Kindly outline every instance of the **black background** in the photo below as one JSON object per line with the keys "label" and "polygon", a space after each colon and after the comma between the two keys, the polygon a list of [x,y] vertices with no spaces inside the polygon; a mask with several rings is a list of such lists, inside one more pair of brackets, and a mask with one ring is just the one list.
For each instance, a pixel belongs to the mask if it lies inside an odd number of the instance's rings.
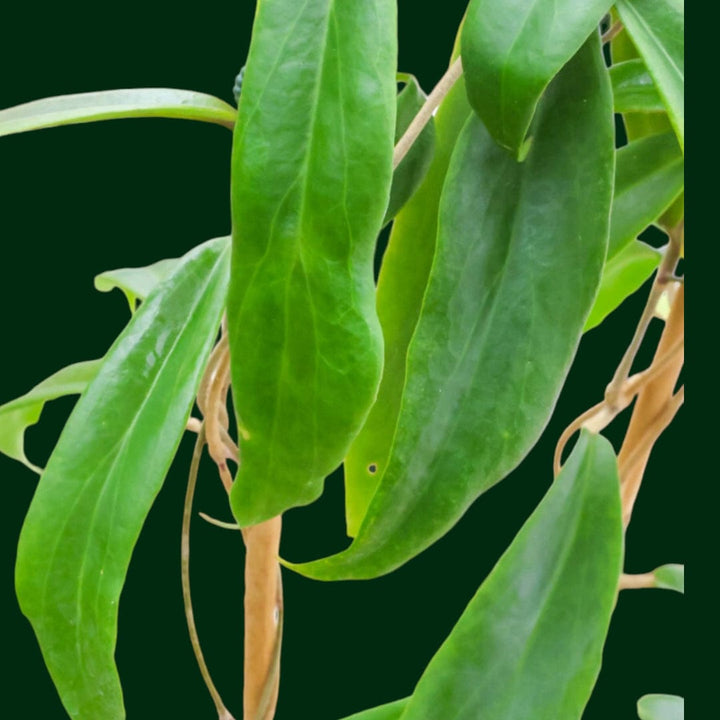
{"label": "black background", "polygon": [[[0,301],[2,324],[0,403],[15,397],[66,364],[102,356],[127,319],[127,305],[119,292],[104,296],[93,290],[92,276],[109,268],[141,265],[181,254],[203,240],[229,233],[229,131],[216,125],[166,120],[129,120],[61,128],[0,139]],[[285,571],[286,620],[278,720],[329,720],[407,695],[474,592],[550,484],[554,441],[568,422],[599,399],[628,340],[644,299],[637,295],[585,338],[545,435],[518,470],[478,500],[454,530],[424,554],[389,576],[369,582],[316,583]],[[176,87],[208,92],[231,102],[234,76],[245,61],[254,3],[214,0],[187,10],[168,2],[57,6],[18,3],[3,9],[0,30],[0,108],[50,95],[122,87]],[[182,502],[192,439],[186,438],[136,547],[120,609],[117,657],[130,720],[164,717],[213,718],[214,712],[196,668],[185,629],[179,579],[179,537]],[[683,596],[665,591],[622,592],[613,620],[601,675],[584,719],[635,718],[635,700],[646,692],[684,693]],[[2,703],[25,717],[65,718],[30,627],[18,610],[13,588],[13,568],[18,534],[36,483],[35,475],[2,455],[0,462],[3,508],[0,526]],[[242,660],[242,544],[238,535],[197,521],[193,527],[193,587],[199,630],[211,668],[228,705],[240,716]],[[682,466],[675,448],[682,443],[682,413],[655,450],[627,537],[627,571],[639,572],[684,559]],[[428,91],[443,73],[465,3],[457,0],[425,5],[400,1],[400,70],[414,72]],[[344,545],[342,480],[335,474],[317,504],[286,513],[282,554],[295,561],[330,553]],[[44,463],[73,401],[68,398],[48,405],[39,424],[27,432],[28,455]],[[196,508],[229,519],[219,484],[206,466]],[[617,444],[626,420],[623,416],[606,434]],[[657,339],[660,323],[655,322],[649,340]],[[650,353],[645,349],[638,365],[646,364]]]}

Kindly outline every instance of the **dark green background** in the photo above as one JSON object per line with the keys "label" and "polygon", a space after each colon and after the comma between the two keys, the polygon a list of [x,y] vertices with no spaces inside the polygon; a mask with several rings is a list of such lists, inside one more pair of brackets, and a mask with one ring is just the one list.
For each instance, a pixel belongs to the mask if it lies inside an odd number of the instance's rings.
{"label": "dark green background", "polygon": [[[179,121],[135,120],[57,129],[0,139],[0,208],[2,337],[0,403],[17,396],[65,364],[102,356],[128,317],[121,294],[102,295],[93,290],[92,276],[109,268],[140,265],[181,254],[204,239],[229,233],[229,131],[219,127]],[[508,479],[479,499],[456,528],[422,556],[388,577],[368,582],[318,584],[285,571],[286,623],[279,719],[332,720],[358,710],[407,695],[480,583],[550,484],[554,440],[569,421],[600,398],[627,341],[643,301],[638,296],[585,338],[547,431],[529,457]],[[73,4],[66,6],[14,5],[3,9],[0,50],[0,108],[52,94],[124,87],[157,86],[197,89],[231,101],[233,80],[246,55],[254,3],[215,0],[184,11],[178,3]],[[180,591],[179,531],[190,440],[186,438],[138,543],[121,603],[117,656],[130,720],[215,717],[187,641]],[[621,593],[606,649],[604,668],[584,719],[633,718],[636,698],[646,692],[684,693],[683,597],[668,591],[638,591]],[[32,634],[13,597],[15,543],[37,479],[20,465],[0,456],[3,509],[0,523],[2,703],[20,717],[65,718]],[[242,547],[239,535],[197,522],[193,526],[193,585],[199,629],[210,664],[228,704],[241,713]],[[627,538],[627,569],[637,573],[667,562],[683,562],[681,463],[675,448],[682,442],[682,413],[655,451]],[[400,2],[400,69],[416,73],[428,91],[442,74],[465,3],[457,0],[424,4]],[[286,513],[283,554],[291,560],[311,559],[344,545],[341,479],[336,474],[316,505]],[[27,433],[30,458],[43,463],[73,402],[64,399],[47,407],[40,425]],[[206,465],[196,507],[228,520],[220,484]],[[624,418],[607,433],[617,443]]]}

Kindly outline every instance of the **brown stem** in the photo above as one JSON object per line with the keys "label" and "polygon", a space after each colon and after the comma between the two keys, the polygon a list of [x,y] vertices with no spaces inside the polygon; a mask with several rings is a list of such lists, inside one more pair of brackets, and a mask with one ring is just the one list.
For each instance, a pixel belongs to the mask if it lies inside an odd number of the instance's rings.
{"label": "brown stem", "polygon": [[[666,417],[682,397],[674,396],[674,391],[684,360],[684,351],[673,353],[672,360],[666,363],[662,372],[658,373],[643,387],[638,396],[623,444],[618,457],[622,487],[623,503],[623,516],[626,527],[629,522],[633,507],[653,444],[671,418]],[[676,294],[663,332],[656,351],[655,358],[662,358],[684,337],[684,287],[680,286]]]}
{"label": "brown stem", "polygon": [[607,43],[611,41],[623,30],[623,26],[622,22],[618,20],[602,35],[601,40],[603,44]]}
{"label": "brown stem", "polygon": [[462,74],[462,63],[459,56],[451,65],[432,91],[396,145],[393,154],[393,170],[397,167],[405,156],[432,116],[434,112]]}
{"label": "brown stem", "polygon": [[621,574],[619,584],[619,590],[631,589],[652,588],[656,587],[656,582],[654,572],[639,574]]}
{"label": "brown stem", "polygon": [[283,605],[281,576],[278,561],[281,530],[281,516],[244,529],[243,534],[246,546],[245,581],[244,696],[244,720],[272,720],[276,708],[279,685],[279,664],[281,644]]}

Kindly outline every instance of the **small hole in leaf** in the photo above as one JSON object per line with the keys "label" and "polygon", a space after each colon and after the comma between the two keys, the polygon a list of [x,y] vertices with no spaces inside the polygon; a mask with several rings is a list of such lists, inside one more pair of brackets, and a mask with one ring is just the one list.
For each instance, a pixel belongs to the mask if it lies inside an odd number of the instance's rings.
{"label": "small hole in leaf", "polygon": [[377,466],[375,463],[371,463],[368,467],[368,472],[372,474],[375,474],[377,470]]}

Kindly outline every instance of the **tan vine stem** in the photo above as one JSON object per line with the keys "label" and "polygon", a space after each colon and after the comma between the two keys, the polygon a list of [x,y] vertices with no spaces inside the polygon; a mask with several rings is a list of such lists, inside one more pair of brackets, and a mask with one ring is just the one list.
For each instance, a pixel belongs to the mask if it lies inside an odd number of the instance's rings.
{"label": "tan vine stem", "polygon": [[618,20],[602,35],[601,40],[603,44],[610,42],[624,29],[622,22]]}
{"label": "tan vine stem", "polygon": [[[633,507],[654,442],[670,421],[682,402],[684,396],[682,391],[673,394],[684,361],[684,353],[677,353],[671,362],[644,387],[639,394],[618,459],[622,486],[623,508],[623,516],[625,527],[629,522]],[[656,357],[661,357],[684,336],[684,286],[680,285],[676,294],[656,352]]]}
{"label": "tan vine stem", "polygon": [[635,574],[622,574],[621,573],[618,590],[633,589],[652,588],[656,587],[656,581],[654,573],[650,572],[651,573]]}
{"label": "tan vine stem", "polygon": [[393,154],[393,169],[397,168],[437,108],[463,72],[461,59],[459,56],[451,65],[427,98],[425,102],[396,145]]}
{"label": "tan vine stem", "polygon": [[190,547],[190,526],[192,511],[192,506],[202,452],[205,442],[205,429],[201,426],[195,445],[190,468],[183,512],[181,543],[181,573],[183,597],[186,619],[191,643],[201,674],[218,713],[219,720],[235,720],[225,706],[212,680],[203,655],[194,619],[191,596],[189,567]]}

